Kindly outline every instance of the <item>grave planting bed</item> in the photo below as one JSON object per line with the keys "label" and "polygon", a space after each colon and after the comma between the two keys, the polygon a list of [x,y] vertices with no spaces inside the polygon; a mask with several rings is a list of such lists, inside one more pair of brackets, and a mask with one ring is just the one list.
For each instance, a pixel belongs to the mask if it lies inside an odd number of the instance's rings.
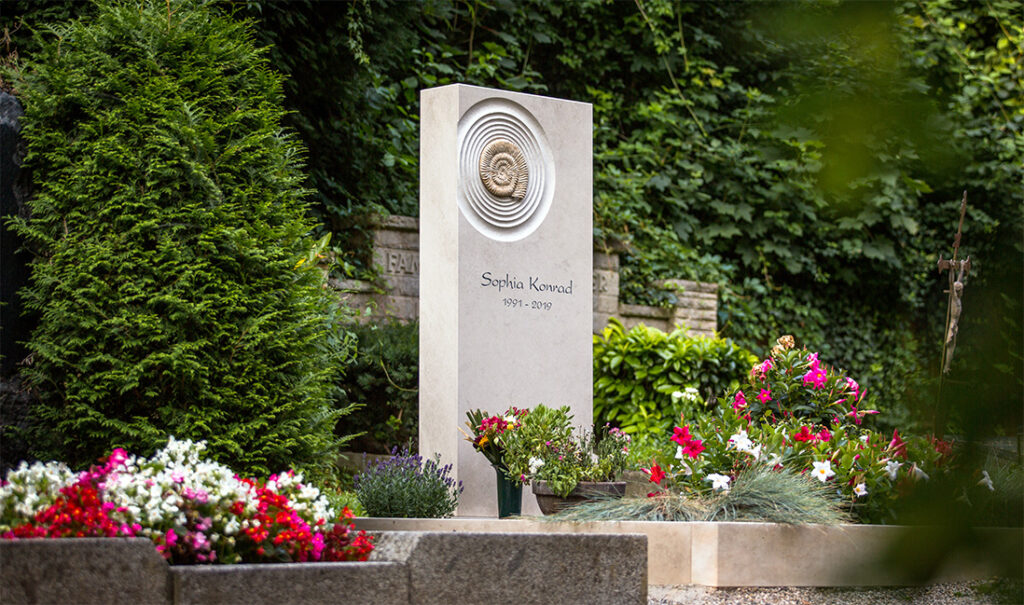
{"label": "grave planting bed", "polygon": [[[439,519],[405,519],[357,518],[355,527],[369,531],[416,531],[544,533],[622,533],[646,535],[648,580],[651,585],[678,585],[691,584],[714,587],[759,586],[899,586],[919,583],[913,561],[894,562],[884,559],[893,548],[908,541],[932,540],[933,528],[847,524],[832,526],[739,522],[661,522],[639,521],[555,522],[526,517],[515,519],[471,518]],[[943,571],[931,580],[937,582],[988,578],[999,571],[977,561],[969,552],[949,559]],[[1020,528],[992,528],[980,530],[990,552],[1004,553],[1005,560],[1021,560],[1024,531]]]}

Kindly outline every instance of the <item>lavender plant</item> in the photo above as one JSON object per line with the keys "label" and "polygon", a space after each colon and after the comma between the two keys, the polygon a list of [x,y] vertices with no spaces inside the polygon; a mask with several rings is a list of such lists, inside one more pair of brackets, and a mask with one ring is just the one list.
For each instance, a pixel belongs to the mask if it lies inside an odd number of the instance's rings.
{"label": "lavender plant", "polygon": [[355,477],[355,491],[368,516],[382,517],[429,518],[445,518],[453,515],[463,490],[462,481],[456,482],[450,475],[452,465],[440,465],[439,454],[430,459],[424,459],[419,455],[410,455],[407,449],[400,451],[397,447],[392,450],[392,458],[380,462]]}

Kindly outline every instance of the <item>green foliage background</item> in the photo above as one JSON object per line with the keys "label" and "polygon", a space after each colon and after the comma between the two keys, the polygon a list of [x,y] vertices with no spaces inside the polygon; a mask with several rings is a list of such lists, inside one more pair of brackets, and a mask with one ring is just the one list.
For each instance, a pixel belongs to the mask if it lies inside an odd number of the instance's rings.
{"label": "green foliage background", "polygon": [[[945,387],[951,403],[973,402],[975,419],[996,419],[1011,429],[1020,425],[1019,395],[1024,387],[1021,330],[1024,254],[1021,184],[1024,180],[1023,54],[1020,9],[1013,0],[911,0],[888,3],[837,2],[788,4],[586,0],[553,3],[545,0],[363,0],[346,3],[221,2],[225,9],[254,18],[275,66],[286,74],[287,121],[306,143],[320,229],[334,232],[343,271],[353,276],[372,273],[366,228],[375,213],[417,214],[418,90],[461,81],[594,103],[595,245],[624,247],[621,289],[629,302],[672,304],[673,294],[655,285],[662,278],[699,279],[721,283],[720,332],[759,354],[786,332],[821,352],[823,361],[846,368],[886,410],[894,423],[924,420],[917,410],[933,406],[946,299],[935,261],[950,254],[962,190],[970,191],[961,252],[976,261],[967,290],[954,371]],[[25,20],[58,14],[67,3],[44,2],[20,9]],[[972,418],[953,416],[961,426]]]}
{"label": "green foliage background", "polygon": [[974,258],[950,395],[961,385],[982,384],[1010,428],[1020,423],[1019,394],[1023,388],[1021,354],[1022,231],[1021,184],[1024,179],[1021,22],[1014,2],[922,2],[773,5],[655,0],[558,2],[373,0],[344,5],[248,3],[245,10],[260,17],[264,39],[275,44],[275,60],[290,76],[287,91],[295,125],[310,146],[314,185],[320,193],[318,213],[325,227],[345,234],[343,256],[349,273],[369,269],[362,230],[369,212],[417,215],[418,90],[459,81],[594,103],[595,244],[625,246],[621,289],[629,302],[671,304],[674,295],[654,285],[661,278],[690,278],[721,283],[721,333],[762,354],[784,332],[815,346],[826,361],[849,369],[884,409],[907,403],[888,418],[905,423],[923,418],[913,410],[933,405],[945,306],[944,281],[934,271],[939,255],[949,256],[962,190],[970,191],[961,252]]}
{"label": "green foliage background", "polygon": [[[598,426],[608,422],[631,434],[659,437],[669,434],[682,417],[688,418],[707,413],[707,407],[714,407],[718,398],[734,392],[757,359],[753,354],[725,339],[704,337],[691,337],[682,329],[667,333],[641,324],[628,330],[614,317],[601,334],[594,336],[594,421]],[[695,402],[674,394],[688,387],[695,388],[701,401]]]}
{"label": "green foliage background", "polygon": [[282,78],[271,69],[265,52],[254,47],[248,25],[213,13],[199,2],[179,1],[104,4],[90,16],[59,27],[38,41],[37,51],[9,75],[26,108],[22,133],[28,145],[27,163],[36,185],[31,218],[11,223],[35,255],[26,304],[41,317],[29,343],[32,360],[22,371],[39,400],[33,408],[33,454],[83,467],[116,445],[143,455],[166,442],[167,435],[208,441],[210,452],[242,473],[263,475],[293,467],[319,472],[331,467],[338,444],[332,429],[341,411],[331,406],[333,374],[349,353],[351,341],[336,325],[340,311],[328,296],[308,233],[300,144],[282,130]]}

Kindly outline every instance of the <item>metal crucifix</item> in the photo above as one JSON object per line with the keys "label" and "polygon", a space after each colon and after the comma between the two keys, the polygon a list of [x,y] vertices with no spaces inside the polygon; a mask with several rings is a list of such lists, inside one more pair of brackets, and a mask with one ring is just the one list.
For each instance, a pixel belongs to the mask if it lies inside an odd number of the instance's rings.
{"label": "metal crucifix", "polygon": [[966,208],[967,194],[965,189],[961,205],[959,222],[953,245],[953,254],[951,259],[939,259],[937,268],[940,273],[948,271],[949,289],[945,291],[948,295],[948,302],[943,344],[942,369],[943,374],[949,373],[956,344],[959,320],[962,310],[962,300],[964,287],[971,267],[971,260],[969,256],[963,260],[957,260]]}

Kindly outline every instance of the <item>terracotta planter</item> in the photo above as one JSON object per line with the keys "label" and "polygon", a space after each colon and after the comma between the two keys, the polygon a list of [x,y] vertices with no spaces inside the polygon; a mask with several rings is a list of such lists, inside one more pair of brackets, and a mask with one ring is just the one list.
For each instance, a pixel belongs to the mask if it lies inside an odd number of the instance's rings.
{"label": "terracotta planter", "polygon": [[532,490],[536,497],[539,507],[544,515],[554,514],[560,511],[597,497],[604,498],[620,498],[624,496],[627,482],[580,482],[576,487],[567,497],[563,498],[554,494],[549,487],[547,481],[533,481]]}

